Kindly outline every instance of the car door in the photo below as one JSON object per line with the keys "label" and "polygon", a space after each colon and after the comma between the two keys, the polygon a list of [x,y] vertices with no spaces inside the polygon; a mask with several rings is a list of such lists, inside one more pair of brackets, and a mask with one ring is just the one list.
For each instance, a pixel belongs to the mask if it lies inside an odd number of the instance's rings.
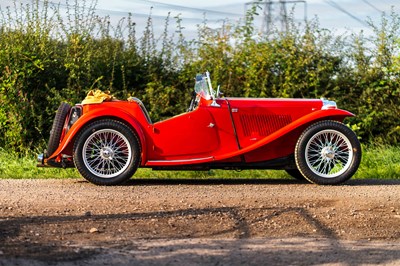
{"label": "car door", "polygon": [[198,158],[206,156],[211,156],[213,151],[217,150],[219,146],[219,140],[216,128],[215,127],[215,122],[208,109],[201,106],[196,109],[196,110],[182,114],[154,124],[153,127],[152,138],[153,144],[150,151],[148,151],[152,160],[179,160]]}

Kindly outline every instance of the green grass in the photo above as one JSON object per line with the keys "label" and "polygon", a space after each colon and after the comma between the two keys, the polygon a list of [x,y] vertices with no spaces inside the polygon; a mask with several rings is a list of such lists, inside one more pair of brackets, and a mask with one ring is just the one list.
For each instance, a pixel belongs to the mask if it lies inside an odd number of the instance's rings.
{"label": "green grass", "polygon": [[357,172],[354,177],[360,179],[374,178],[379,179],[400,179],[400,147],[390,146],[377,146],[373,147],[363,147],[363,156],[361,164]]}
{"label": "green grass", "polygon": [[[35,154],[19,155],[0,149],[0,178],[5,179],[23,179],[70,178],[81,178],[78,172],[74,169],[42,168],[36,167]],[[359,169],[353,178],[362,179],[400,179],[400,147],[388,146],[378,146],[374,147],[368,146],[363,146],[363,158]],[[249,179],[275,179],[292,178],[284,172],[286,171],[262,170],[229,171],[223,170],[197,171],[153,171],[150,169],[139,169],[136,173],[133,178],[144,179],[222,179],[236,178]]]}
{"label": "green grass", "polygon": [[79,177],[79,173],[74,169],[43,168],[36,167],[36,159],[35,161],[36,154],[30,153],[24,155],[20,155],[0,149],[0,178],[20,179],[51,178],[62,178]]}

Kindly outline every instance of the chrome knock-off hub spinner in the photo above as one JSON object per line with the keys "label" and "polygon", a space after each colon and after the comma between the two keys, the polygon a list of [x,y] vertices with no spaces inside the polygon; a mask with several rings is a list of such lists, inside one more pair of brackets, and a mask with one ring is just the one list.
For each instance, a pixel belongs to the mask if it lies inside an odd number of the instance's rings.
{"label": "chrome knock-off hub spinner", "polygon": [[100,157],[101,155],[102,159],[107,160],[112,160],[113,158],[114,152],[111,148],[107,147],[103,147],[100,151]]}
{"label": "chrome knock-off hub spinner", "polygon": [[325,147],[321,150],[321,154],[323,158],[328,159],[334,159],[335,155],[335,151],[331,148],[333,147],[327,146],[329,147]]}

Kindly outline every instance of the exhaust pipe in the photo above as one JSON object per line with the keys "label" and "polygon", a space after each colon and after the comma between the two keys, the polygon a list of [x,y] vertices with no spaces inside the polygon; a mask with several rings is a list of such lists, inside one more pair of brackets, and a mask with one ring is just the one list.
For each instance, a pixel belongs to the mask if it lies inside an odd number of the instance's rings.
{"label": "exhaust pipe", "polygon": [[46,164],[45,166],[44,161],[45,157],[43,153],[42,154],[38,154],[37,159],[37,163],[38,161],[37,167],[46,167]]}
{"label": "exhaust pipe", "polygon": [[62,155],[62,160],[59,162],[55,162],[55,160],[54,159],[50,160],[47,160],[46,150],[44,153],[40,154],[38,154],[37,159],[37,167],[47,167],[66,168],[70,168],[75,167],[74,163],[73,162],[70,158],[72,158],[72,156]]}

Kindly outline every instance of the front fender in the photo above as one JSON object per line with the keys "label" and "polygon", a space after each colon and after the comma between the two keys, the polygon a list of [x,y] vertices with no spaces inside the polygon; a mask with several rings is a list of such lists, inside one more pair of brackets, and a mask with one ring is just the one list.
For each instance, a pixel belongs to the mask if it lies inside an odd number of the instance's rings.
{"label": "front fender", "polygon": [[110,107],[99,107],[84,114],[76,121],[67,133],[61,142],[57,150],[51,155],[46,160],[57,159],[64,153],[68,150],[72,150],[73,143],[76,137],[82,128],[89,123],[97,120],[104,119],[108,118],[115,119],[124,123],[129,126],[137,133],[141,146],[141,154],[142,162],[146,161],[146,139],[141,125],[135,117],[131,114],[122,109],[118,108],[113,108],[111,113],[110,111]]}
{"label": "front fender", "polygon": [[308,124],[323,120],[330,120],[343,121],[345,117],[351,117],[355,115],[350,112],[344,110],[338,109],[328,109],[326,110],[319,110],[311,113],[300,118],[296,120],[284,127],[269,135],[257,142],[251,145],[237,151],[230,153],[221,155],[214,158],[214,160],[222,160],[233,157],[242,155],[246,153],[254,150],[268,144],[277,139],[293,131],[298,128]]}

